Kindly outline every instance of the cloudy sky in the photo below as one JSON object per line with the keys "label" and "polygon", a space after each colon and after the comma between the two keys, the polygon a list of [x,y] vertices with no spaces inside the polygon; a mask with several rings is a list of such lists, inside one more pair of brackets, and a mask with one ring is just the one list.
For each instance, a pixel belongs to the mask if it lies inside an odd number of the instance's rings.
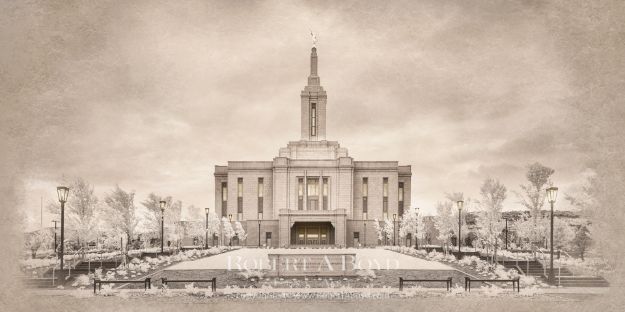
{"label": "cloudy sky", "polygon": [[139,203],[150,192],[172,196],[197,207],[214,207],[213,169],[229,160],[271,160],[288,141],[299,139],[299,95],[309,71],[310,29],[318,33],[319,75],[328,94],[327,139],[339,141],[355,160],[395,160],[412,166],[412,206],[430,212],[446,192],[462,192],[477,199],[481,182],[488,177],[499,178],[509,189],[506,209],[519,208],[514,192],[524,180],[525,165],[538,161],[557,170],[552,180],[565,192],[573,192],[589,173],[587,147],[579,141],[581,130],[570,108],[580,95],[581,73],[570,53],[586,47],[575,39],[575,27],[586,18],[567,11],[567,5],[486,1],[484,5],[466,1],[376,2],[353,3],[340,1],[308,2],[180,2],[131,1],[77,5],[2,6],[10,17],[3,19],[3,39],[13,42],[2,65],[11,75],[2,79],[3,86],[14,93],[10,118],[14,123],[9,135],[24,138],[21,168],[22,209],[38,222],[40,203],[55,200],[55,186],[64,177],[80,176],[93,184],[100,197],[117,185],[136,192]]}

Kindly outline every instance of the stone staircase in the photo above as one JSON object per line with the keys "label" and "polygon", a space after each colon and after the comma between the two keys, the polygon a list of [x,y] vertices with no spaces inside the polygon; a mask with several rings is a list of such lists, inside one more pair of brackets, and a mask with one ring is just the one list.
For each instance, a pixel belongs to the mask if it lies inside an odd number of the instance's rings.
{"label": "stone staircase", "polygon": [[[555,268],[555,275],[556,285],[559,285],[563,287],[609,287],[609,283],[601,276],[584,276],[576,275],[564,266],[560,269]],[[524,261],[518,261],[518,268],[517,266],[517,262],[512,260],[505,260],[498,262],[507,268],[521,270],[520,273],[539,278],[544,282],[547,282],[547,276],[545,276],[545,271],[542,264],[538,261],[534,260]]]}

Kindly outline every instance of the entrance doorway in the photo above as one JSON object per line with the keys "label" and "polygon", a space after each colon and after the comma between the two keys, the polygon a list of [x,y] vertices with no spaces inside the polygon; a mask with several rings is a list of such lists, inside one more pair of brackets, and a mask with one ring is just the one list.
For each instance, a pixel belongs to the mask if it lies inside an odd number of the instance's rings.
{"label": "entrance doorway", "polygon": [[291,245],[306,245],[310,246],[319,245],[334,245],[334,228],[330,222],[296,222],[291,229]]}

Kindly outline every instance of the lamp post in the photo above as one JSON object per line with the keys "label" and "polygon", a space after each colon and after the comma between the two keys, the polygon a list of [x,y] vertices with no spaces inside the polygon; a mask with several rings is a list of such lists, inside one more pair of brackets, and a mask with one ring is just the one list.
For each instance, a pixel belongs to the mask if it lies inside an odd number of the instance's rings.
{"label": "lamp post", "polygon": [[164,213],[166,205],[166,201],[162,200],[158,203],[160,204],[161,214],[161,254],[163,254],[164,250]]}
{"label": "lamp post", "polygon": [[205,249],[208,249],[208,220],[210,208],[205,208],[206,216],[206,222],[205,245]]}
{"label": "lamp post", "polygon": [[458,259],[460,259],[461,255],[461,218],[463,206],[464,202],[461,200],[459,201],[457,201],[458,212],[459,216],[458,225],[458,240],[457,238],[458,244],[458,250],[459,256],[458,254]]}
{"label": "lamp post", "polygon": [[415,249],[419,250],[418,249],[418,227],[419,219],[418,221],[419,213],[419,209],[417,206],[415,209],[416,218],[415,233]]}
{"label": "lamp post", "polygon": [[[229,240],[229,245],[231,248],[232,244],[232,235]],[[232,221],[232,214],[227,215],[229,216],[229,222],[231,223]],[[232,227],[232,224],[230,224],[231,225]]]}
{"label": "lamp post", "polygon": [[67,200],[69,192],[69,188],[64,186],[58,186],[57,189],[57,193],[59,201],[61,205],[61,234],[60,261],[60,266],[61,272],[62,272],[64,265],[63,266],[64,258],[64,207],[65,203]]}
{"label": "lamp post", "polygon": [[550,202],[551,209],[550,228],[550,269],[548,278],[550,283],[553,284],[555,281],[555,276],[553,260],[554,260],[553,238],[554,232],[554,204],[556,200],[557,196],[558,188],[556,187],[550,187],[546,189],[548,201]]}
{"label": "lamp post", "polygon": [[258,248],[260,248],[261,242],[261,221],[259,218],[258,223]]}
{"label": "lamp post", "polygon": [[364,236],[363,247],[366,247],[366,241],[367,243],[366,236],[367,230],[366,226],[367,220],[365,219],[363,220],[363,224]]}
{"label": "lamp post", "polygon": [[60,221],[56,220],[51,221],[54,223],[54,252],[57,258],[58,258],[57,245],[57,223]]}
{"label": "lamp post", "polygon": [[505,218],[504,216],[505,224],[505,249],[508,250],[508,218]]}
{"label": "lamp post", "polygon": [[393,245],[396,246],[395,231],[395,226],[397,215],[395,214],[393,214]]}

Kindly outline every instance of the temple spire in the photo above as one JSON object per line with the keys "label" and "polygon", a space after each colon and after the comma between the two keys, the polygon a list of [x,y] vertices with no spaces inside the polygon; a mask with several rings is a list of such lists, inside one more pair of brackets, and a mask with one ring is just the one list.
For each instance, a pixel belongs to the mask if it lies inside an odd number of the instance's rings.
{"label": "temple spire", "polygon": [[319,86],[320,84],[320,79],[317,72],[318,64],[317,51],[316,47],[312,47],[310,61],[310,74],[308,78],[308,85],[311,86]]}

